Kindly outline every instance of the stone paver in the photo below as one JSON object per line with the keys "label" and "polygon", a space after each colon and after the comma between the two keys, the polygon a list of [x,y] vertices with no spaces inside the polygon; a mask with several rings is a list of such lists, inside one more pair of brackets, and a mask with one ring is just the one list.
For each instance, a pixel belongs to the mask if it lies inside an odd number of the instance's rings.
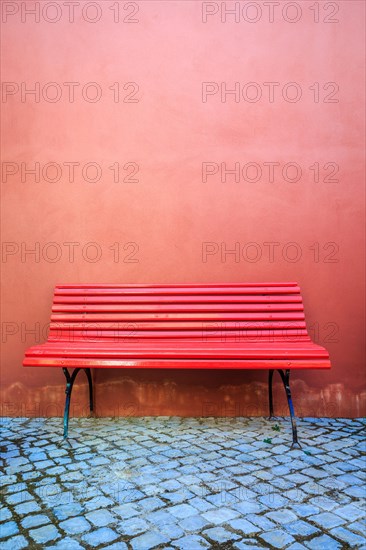
{"label": "stone paver", "polygon": [[87,543],[87,545],[96,547],[103,543],[107,543],[113,541],[118,538],[118,534],[111,529],[106,527],[104,527],[83,536],[81,539]]}
{"label": "stone paver", "polygon": [[309,541],[304,543],[306,547],[312,550],[338,550],[342,548],[342,544],[333,538],[325,534],[314,538]]}
{"label": "stone paver", "polygon": [[230,527],[235,531],[237,531],[246,535],[252,534],[260,532],[260,528],[256,526],[245,519],[241,518],[238,519],[232,520],[231,520],[227,522]]}
{"label": "stone paver", "polygon": [[19,536],[12,537],[3,542],[0,542],[1,546],[0,546],[2,550],[20,550],[24,548],[28,548],[29,544],[25,537],[21,535],[17,535]]}
{"label": "stone paver", "polygon": [[0,549],[46,548],[52,550],[147,550],[160,548],[187,550],[226,547],[238,550],[256,548],[284,548],[288,550],[340,550],[344,548],[366,549],[365,538],[366,464],[364,435],[365,419],[299,419],[299,432],[303,449],[290,451],[291,434],[288,419],[277,418],[272,422],[262,418],[206,418],[146,417],[111,419],[71,419],[69,441],[63,441],[61,419],[3,419],[1,454],[3,505],[0,509]]}
{"label": "stone paver", "polygon": [[224,527],[216,527],[209,529],[206,530],[201,533],[209,539],[211,539],[215,542],[222,543],[234,540],[237,540],[241,538],[240,536],[223,528]]}
{"label": "stone paver", "polygon": [[35,529],[30,530],[29,533],[32,539],[39,544],[47,543],[48,542],[60,538],[61,534],[54,525],[50,524],[45,526]]}
{"label": "stone paver", "polygon": [[22,521],[21,519],[21,524],[25,529],[29,529],[35,527],[46,524],[46,523],[50,523],[50,521],[49,517],[43,514],[35,514],[37,515],[32,515],[26,516]]}
{"label": "stone paver", "polygon": [[69,537],[65,537],[60,541],[55,544],[56,545],[47,546],[47,550],[83,550],[84,547],[80,545],[80,543],[76,540]]}
{"label": "stone paver", "polygon": [[261,534],[261,538],[265,540],[265,542],[276,548],[284,548],[290,544],[290,543],[296,541],[291,535],[280,529],[276,530],[270,531],[266,533]]}
{"label": "stone paver", "polygon": [[10,522],[1,523],[0,526],[0,538],[3,539],[13,535],[19,532],[19,530],[16,522],[14,521],[8,521]]}
{"label": "stone paver", "polygon": [[70,535],[75,534],[83,533],[91,529],[91,525],[84,518],[79,516],[79,517],[67,519],[59,524],[63,531]]}
{"label": "stone paver", "polygon": [[115,523],[116,519],[109,511],[104,509],[99,509],[101,510],[96,510],[87,514],[86,516],[87,520],[93,524],[94,525],[100,527]]}
{"label": "stone paver", "polygon": [[182,504],[174,506],[173,506],[169,508],[169,513],[173,514],[176,518],[178,518],[183,519],[196,514],[198,512],[195,508],[188,504]]}
{"label": "stone paver", "polygon": [[[358,535],[351,531],[342,527],[338,527],[331,530],[330,532],[332,536],[337,538],[343,541],[348,544],[352,547],[362,547],[366,548],[366,537]],[[365,535],[365,529],[364,532]]]}
{"label": "stone paver", "polygon": [[149,532],[134,538],[130,541],[131,547],[132,545],[133,550],[149,550],[160,545],[167,543],[169,539],[165,536],[157,532],[149,531]]}

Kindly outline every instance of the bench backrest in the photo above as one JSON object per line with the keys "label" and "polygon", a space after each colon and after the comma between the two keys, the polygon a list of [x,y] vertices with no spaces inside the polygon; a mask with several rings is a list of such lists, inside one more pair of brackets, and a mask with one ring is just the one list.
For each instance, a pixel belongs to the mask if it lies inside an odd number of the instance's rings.
{"label": "bench backrest", "polygon": [[257,283],[247,284],[231,283],[227,284],[190,284],[158,285],[130,284],[60,285],[55,288],[49,337],[49,341],[90,341],[127,342],[133,339],[143,340],[174,339],[233,341],[282,340],[299,341],[310,340],[306,329],[302,299],[297,283]]}

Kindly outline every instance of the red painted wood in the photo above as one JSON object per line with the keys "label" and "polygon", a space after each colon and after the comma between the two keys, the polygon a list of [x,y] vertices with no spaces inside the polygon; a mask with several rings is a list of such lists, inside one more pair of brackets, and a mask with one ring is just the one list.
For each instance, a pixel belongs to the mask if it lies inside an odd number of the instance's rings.
{"label": "red painted wood", "polygon": [[26,357],[23,362],[23,366],[53,367],[67,367],[71,368],[75,367],[86,368],[143,368],[196,369],[298,369],[329,369],[329,359],[321,359],[283,360],[213,360],[171,360],[162,359],[156,360],[121,360],[81,359],[75,358],[69,359],[59,358],[55,359],[47,357],[48,358],[37,359]]}
{"label": "red painted wood", "polygon": [[154,285],[58,285],[55,290],[49,337],[46,343],[27,349],[24,366],[80,366],[98,368],[254,368],[330,368],[328,351],[311,341],[307,332],[300,289],[296,283]]}
{"label": "red painted wood", "polygon": [[191,342],[169,342],[169,343],[154,345],[125,343],[123,348],[118,344],[103,346],[92,344],[82,346],[73,344],[65,346],[57,346],[49,345],[33,350],[31,356],[38,357],[46,356],[51,357],[61,356],[66,357],[91,357],[102,358],[106,357],[138,359],[142,358],[201,359],[215,358],[220,359],[239,359],[245,357],[245,359],[260,358],[278,359],[289,358],[304,358],[313,357],[322,358],[327,357],[326,351],[318,346],[310,346],[296,345],[292,347],[287,344],[282,346],[269,344],[259,345],[247,345],[228,343],[206,343],[200,342],[195,345]]}
{"label": "red painted wood", "polygon": [[301,296],[297,295],[225,295],[210,295],[198,296],[194,295],[186,296],[182,295],[166,296],[147,296],[91,296],[82,294],[75,296],[54,295],[54,304],[155,304],[216,304],[225,303],[223,304],[236,303],[242,304],[249,303],[259,304],[274,303],[302,303]]}
{"label": "red painted wood", "polygon": [[198,312],[182,313],[178,312],[172,313],[165,312],[147,313],[149,312],[121,313],[117,314],[113,313],[106,314],[98,313],[86,312],[84,313],[51,315],[51,322],[67,324],[82,323],[88,322],[102,324],[106,323],[110,324],[115,322],[120,323],[133,322],[138,324],[164,321],[173,327],[177,327],[181,324],[189,321],[196,322],[217,322],[236,321],[249,322],[266,321],[270,322],[277,321],[297,321],[304,320],[304,314],[299,312],[281,313],[275,312],[267,313],[249,312],[251,313],[229,312]]}
{"label": "red painted wood", "polygon": [[274,322],[248,321],[244,322],[226,321],[219,322],[219,320],[208,322],[195,321],[189,322],[152,321],[152,322],[132,321],[127,322],[87,323],[72,323],[52,322],[50,326],[52,330],[73,332],[74,330],[86,332],[89,330],[97,331],[127,329],[138,331],[139,330],[167,330],[171,331],[180,330],[194,330],[204,332],[212,330],[213,331],[233,330],[240,331],[257,331],[258,333],[262,331],[279,330],[285,331],[291,328],[306,329],[305,322],[297,321],[293,323],[292,327],[289,322],[284,322],[280,326],[278,321]]}
{"label": "red painted wood", "polygon": [[203,288],[220,287],[224,288],[228,287],[232,288],[236,287],[240,288],[245,287],[263,287],[274,286],[279,287],[286,286],[298,286],[297,282],[277,282],[271,283],[268,282],[264,283],[204,283],[168,284],[170,285],[162,284],[127,283],[125,284],[106,284],[102,283],[98,284],[84,284],[82,285],[78,284],[56,285],[55,289],[86,289],[103,288],[101,289],[110,288],[149,288]]}
{"label": "red painted wood", "polygon": [[251,288],[236,289],[238,288],[228,289],[201,289],[197,288],[193,289],[151,289],[151,292],[147,289],[95,289],[86,290],[82,293],[75,289],[67,290],[62,290],[55,292],[56,296],[81,296],[85,297],[96,296],[121,296],[125,297],[134,296],[178,296],[176,297],[184,296],[188,297],[193,296],[220,296],[243,295],[262,295],[267,294],[278,295],[297,294],[297,287],[279,288]]}
{"label": "red painted wood", "polygon": [[182,339],[199,340],[204,341],[208,339],[219,341],[235,340],[236,341],[254,341],[260,339],[262,341],[272,341],[276,340],[287,341],[291,341],[310,340],[308,335],[306,329],[289,329],[287,328],[266,330],[252,327],[252,330],[242,329],[227,330],[223,329],[200,331],[202,330],[172,330],[168,331],[160,330],[149,331],[143,330],[136,330],[132,323],[129,330],[120,330],[116,329],[112,330],[78,330],[74,328],[70,329],[60,330],[54,328],[50,330],[49,341],[84,341],[88,342],[93,340],[108,341],[112,340],[124,342],[130,339],[134,339],[141,342],[147,339],[161,340],[172,339],[180,340]]}
{"label": "red painted wood", "polygon": [[162,304],[148,304],[91,304],[83,305],[79,304],[69,305],[52,305],[52,313],[84,313],[88,312],[92,313],[99,312],[105,313],[144,312],[153,312],[157,313],[164,312],[176,312],[180,313],[191,312],[273,312],[298,311],[303,311],[303,305],[298,303],[292,304],[270,303],[272,304],[258,304],[254,303],[250,304],[227,303],[201,304],[174,304],[170,303]]}

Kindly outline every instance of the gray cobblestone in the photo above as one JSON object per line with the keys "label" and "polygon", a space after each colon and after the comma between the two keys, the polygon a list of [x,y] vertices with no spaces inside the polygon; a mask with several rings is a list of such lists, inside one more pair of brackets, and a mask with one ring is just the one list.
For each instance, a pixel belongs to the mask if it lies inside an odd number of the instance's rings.
{"label": "gray cobblestone", "polygon": [[17,534],[19,531],[17,524],[15,521],[8,521],[8,522],[0,524],[0,538],[2,539]]}
{"label": "gray cobblestone", "polygon": [[[333,536],[343,541],[348,544],[352,547],[359,547],[363,546],[366,547],[366,541],[365,536],[362,537],[348,530],[341,526],[333,529],[330,532]],[[365,535],[365,530],[363,534]]]}
{"label": "gray cobblestone", "polygon": [[104,497],[106,496],[99,495],[99,496],[92,498],[92,499],[85,502],[84,505],[87,510],[94,510],[103,507],[109,506],[115,504],[111,499]]}
{"label": "gray cobblestone", "polygon": [[30,500],[27,502],[21,503],[14,507],[14,511],[20,516],[22,516],[26,514],[30,514],[33,512],[39,512],[41,508],[39,506],[35,500]]}
{"label": "gray cobblestone", "polygon": [[195,495],[186,490],[187,491],[182,491],[163,493],[162,496],[173,504],[177,504],[190,499],[194,497]]}
{"label": "gray cobblestone", "polygon": [[363,520],[363,524],[361,521],[357,521],[352,523],[348,525],[349,529],[364,536],[366,539],[366,522],[364,517]]}
{"label": "gray cobblestone", "polygon": [[128,545],[121,541],[118,542],[104,547],[103,546],[103,550],[128,550]]}
{"label": "gray cobblestone", "polygon": [[292,508],[296,514],[300,516],[301,517],[306,517],[319,513],[320,511],[318,507],[308,504],[294,504]]}
{"label": "gray cobblestone", "polygon": [[338,507],[335,511],[336,514],[349,521],[355,521],[362,517],[365,517],[365,512],[358,507],[351,504],[344,506]]}
{"label": "gray cobblestone", "polygon": [[290,534],[295,535],[306,537],[315,534],[320,530],[309,523],[303,520],[298,520],[284,525],[284,529],[290,533]]}
{"label": "gray cobblestone", "polygon": [[265,507],[278,510],[289,505],[289,502],[287,498],[278,493],[270,492],[271,493],[258,497],[258,501],[264,505]]}
{"label": "gray cobblestone", "polygon": [[353,498],[362,498],[364,499],[366,495],[365,494],[365,488],[361,486],[357,485],[358,486],[349,487],[345,488],[344,491],[345,494],[348,495]]}
{"label": "gray cobblestone", "polygon": [[259,512],[264,511],[269,508],[267,508],[261,503],[256,499],[256,500],[250,499],[252,500],[242,499],[238,501],[234,500],[231,506],[242,514],[258,513]]}
{"label": "gray cobblestone", "polygon": [[160,508],[165,505],[164,504],[164,503],[161,499],[157,498],[150,497],[150,498],[143,499],[139,501],[139,506],[145,510],[150,511],[152,511]]}
{"label": "gray cobblestone", "polygon": [[215,528],[208,529],[204,531],[203,530],[203,535],[216,542],[221,543],[238,540],[240,539],[240,536],[223,528],[224,527],[213,527]]}
{"label": "gray cobblestone", "polygon": [[69,441],[62,441],[61,419],[18,419],[4,422],[3,491],[5,506],[0,509],[1,550],[43,547],[54,550],[89,550],[93,548],[107,550],[149,550],[155,547],[191,550],[229,545],[234,550],[253,548],[283,548],[287,550],[365,548],[365,462],[360,420],[330,419],[305,419],[298,421],[303,450],[290,451],[288,420],[275,419],[280,431],[272,431],[273,423],[261,418],[225,419],[160,418],[71,419]]}
{"label": "gray cobblestone", "polygon": [[209,524],[209,522],[199,515],[193,515],[184,519],[179,522],[180,527],[186,532],[199,532],[201,529]]}
{"label": "gray cobblestone", "polygon": [[84,550],[84,547],[80,545],[80,543],[74,539],[73,539],[69,537],[66,537],[54,545],[50,546],[47,546],[47,550]]}
{"label": "gray cobblestone", "polygon": [[47,455],[43,452],[36,452],[38,453],[33,453],[28,456],[30,457],[28,457],[30,461],[35,462],[43,460],[47,460]]}
{"label": "gray cobblestone", "polygon": [[24,548],[28,548],[29,545],[28,542],[23,535],[19,535],[12,537],[4,542],[0,542],[1,546],[0,546],[2,550],[20,550]]}
{"label": "gray cobblestone", "polygon": [[82,513],[84,509],[79,503],[75,503],[74,502],[67,504],[63,504],[54,508],[53,507],[53,512],[56,517],[59,521],[66,519],[73,516],[76,516]]}
{"label": "gray cobblestone", "polygon": [[276,524],[270,520],[264,515],[249,514],[245,516],[248,521],[256,526],[262,531],[268,531],[276,528]]}
{"label": "gray cobblestone", "polygon": [[87,514],[86,517],[90,523],[91,522],[94,526],[101,527],[106,526],[108,525],[116,522],[116,518],[107,510],[101,509],[100,510],[96,510]]}
{"label": "gray cobblestone", "polygon": [[337,550],[341,548],[342,544],[331,537],[325,534],[318,537],[316,537],[307,542],[304,543],[306,547],[312,550]]}
{"label": "gray cobblestone", "polygon": [[90,524],[82,517],[74,517],[76,518],[71,518],[64,521],[59,524],[62,529],[68,534],[76,534],[83,533],[90,530],[91,528]]}
{"label": "gray cobblestone", "polygon": [[152,531],[149,532],[134,538],[130,541],[131,547],[132,545],[133,550],[150,550],[150,549],[168,542],[168,538],[160,533]]}
{"label": "gray cobblestone", "polygon": [[314,522],[318,525],[324,529],[329,529],[333,527],[338,526],[346,522],[345,521],[345,520],[338,516],[330,512],[325,512],[314,516],[310,516],[308,519]]}
{"label": "gray cobblestone", "polygon": [[192,549],[199,550],[211,547],[207,540],[197,535],[188,535],[177,540],[173,542],[174,546],[182,550],[194,550]]}
{"label": "gray cobblestone", "polygon": [[260,532],[260,528],[251,523],[245,519],[242,518],[238,518],[240,519],[231,520],[227,522],[230,527],[234,530],[239,531],[245,534],[246,535],[252,534]]}
{"label": "gray cobblestone", "polygon": [[46,515],[42,514],[39,514],[35,515],[30,515],[24,518],[21,522],[22,526],[26,529],[28,529],[49,523],[50,523],[50,520]]}
{"label": "gray cobblestone", "polygon": [[296,540],[289,534],[282,530],[278,529],[259,535],[264,539],[267,543],[276,548],[282,548],[286,547],[290,543]]}
{"label": "gray cobblestone", "polygon": [[279,511],[268,512],[270,513],[266,514],[268,518],[277,523],[282,525],[288,523],[295,521],[297,519],[295,514],[290,510],[277,510]]}
{"label": "gray cobblestone", "polygon": [[12,518],[12,514],[10,510],[8,508],[2,507],[0,509],[0,521],[4,521],[8,520]]}
{"label": "gray cobblestone", "polygon": [[30,535],[37,543],[42,544],[51,541],[55,540],[61,536],[55,526],[50,524],[39,528],[28,531]]}
{"label": "gray cobblestone", "polygon": [[158,530],[159,529],[161,533],[167,536],[169,540],[173,540],[178,538],[184,536],[185,532],[178,524],[179,523],[169,522],[169,523],[156,526]]}
{"label": "gray cobblestone", "polygon": [[[10,494],[13,493],[18,492],[20,493],[26,489],[26,484],[23,482],[19,483],[15,483],[15,482],[6,487],[6,492]],[[14,477],[12,476],[7,476],[10,477]]]}
{"label": "gray cobblestone", "polygon": [[182,519],[183,519],[196,514],[197,510],[192,506],[188,504],[182,504],[170,507],[169,512],[177,518]]}
{"label": "gray cobblestone", "polygon": [[204,518],[215,525],[228,522],[230,520],[240,515],[237,510],[233,510],[229,508],[218,508],[220,509],[215,509],[202,514]]}
{"label": "gray cobblestone", "polygon": [[138,507],[135,504],[131,503],[126,503],[128,504],[123,504],[118,506],[114,508],[112,508],[112,511],[116,514],[122,519],[124,520],[134,516],[138,515],[139,513]]}
{"label": "gray cobblestone", "polygon": [[258,550],[258,548],[263,548],[262,544],[260,547],[257,543],[255,539],[242,539],[244,540],[235,543],[235,547],[239,550]]}
{"label": "gray cobblestone", "polygon": [[139,517],[134,517],[122,523],[119,528],[123,534],[131,536],[135,535],[140,534],[148,530],[149,526],[147,522],[143,519]]}
{"label": "gray cobblestone", "polygon": [[97,546],[111,542],[118,538],[118,534],[111,529],[106,527],[104,527],[83,536],[81,539],[91,546]]}
{"label": "gray cobblestone", "polygon": [[15,493],[5,496],[5,499],[9,505],[14,505],[26,502],[33,499],[32,495],[27,491],[23,490],[23,491]]}
{"label": "gray cobblestone", "polygon": [[128,545],[121,541],[119,541],[112,544],[111,544],[107,546],[103,546],[103,550],[128,550]]}

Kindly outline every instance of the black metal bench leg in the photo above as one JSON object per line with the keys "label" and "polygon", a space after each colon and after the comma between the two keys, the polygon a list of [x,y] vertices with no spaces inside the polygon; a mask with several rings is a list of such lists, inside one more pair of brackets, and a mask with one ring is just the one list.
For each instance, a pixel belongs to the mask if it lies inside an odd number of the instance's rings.
{"label": "black metal bench leg", "polygon": [[[75,368],[71,376],[67,368],[63,367],[63,371],[66,378],[66,387],[65,391],[66,395],[63,424],[64,428],[64,438],[67,438],[68,434],[69,414],[71,396],[73,385],[77,375],[81,368]],[[93,389],[92,378],[91,373],[89,367],[84,369],[88,380],[89,390],[89,403],[90,411],[93,411],[94,408],[93,403]]]}
{"label": "black metal bench leg", "polygon": [[71,376],[67,368],[63,367],[63,371],[66,378],[66,387],[65,392],[66,396],[64,412],[64,419],[63,423],[64,427],[64,438],[67,438],[68,432],[69,414],[71,395],[74,382],[77,375],[81,368],[75,368]]}
{"label": "black metal bench leg", "polygon": [[88,380],[89,388],[89,404],[90,410],[92,413],[94,409],[93,390],[93,384],[92,379],[91,372],[89,368],[85,368],[84,370],[86,374]]}
{"label": "black metal bench leg", "polygon": [[298,440],[297,432],[297,428],[295,416],[290,387],[290,380],[289,382],[290,374],[290,370],[286,370],[284,373],[282,370],[278,369],[280,375],[284,385],[289,409],[292,427],[292,431],[293,441],[290,449],[298,448],[296,449],[301,449],[301,446]]}
{"label": "black metal bench leg", "polygon": [[269,405],[269,419],[271,419],[272,418],[274,413],[273,408],[273,400],[272,385],[274,370],[269,370],[268,381],[268,385]]}

